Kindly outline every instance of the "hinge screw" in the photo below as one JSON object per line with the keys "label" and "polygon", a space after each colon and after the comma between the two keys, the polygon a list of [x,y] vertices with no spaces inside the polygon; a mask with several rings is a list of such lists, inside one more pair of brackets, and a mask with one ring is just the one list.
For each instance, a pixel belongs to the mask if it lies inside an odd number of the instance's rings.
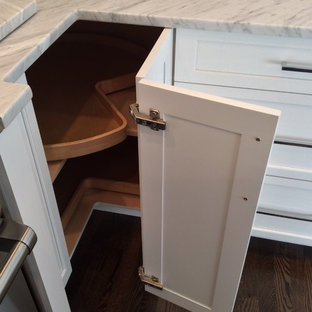
{"label": "hinge screw", "polygon": [[151,109],[150,112],[150,118],[154,120],[160,119],[159,118],[159,111],[154,109]]}

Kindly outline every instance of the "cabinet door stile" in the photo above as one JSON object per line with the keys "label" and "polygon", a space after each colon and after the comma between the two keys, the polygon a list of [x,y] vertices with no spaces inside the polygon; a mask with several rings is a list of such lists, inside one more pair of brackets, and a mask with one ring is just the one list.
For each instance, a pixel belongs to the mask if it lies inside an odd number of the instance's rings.
{"label": "cabinet door stile", "polygon": [[[161,132],[150,132],[146,127],[138,126],[140,165],[140,172],[144,167],[145,174],[140,176],[141,198],[141,204],[144,204],[147,200],[150,207],[147,218],[142,217],[142,232],[144,233],[142,237],[143,251],[143,262],[150,264],[146,269],[146,274],[152,273],[162,279],[161,260],[162,262],[162,237],[159,230],[162,226],[162,212],[157,208],[162,206],[163,171],[163,162],[153,162],[150,167],[151,159],[162,160],[162,143],[163,141]],[[143,78],[147,76],[151,79],[164,83],[172,84],[173,48],[173,29],[165,29],[154,46],[152,50],[142,66],[136,77],[137,84]],[[145,107],[143,102],[139,110],[148,112],[149,107]],[[140,89],[137,88],[137,98],[140,98]],[[156,176],[152,173],[156,171],[160,174]]]}

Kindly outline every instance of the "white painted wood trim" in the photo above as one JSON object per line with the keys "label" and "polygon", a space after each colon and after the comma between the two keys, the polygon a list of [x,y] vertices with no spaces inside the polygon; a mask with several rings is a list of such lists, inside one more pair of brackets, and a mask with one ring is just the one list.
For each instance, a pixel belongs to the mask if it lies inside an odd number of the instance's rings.
{"label": "white painted wood trim", "polygon": [[259,201],[258,211],[277,215],[310,220],[312,221],[312,182],[310,181],[300,180],[266,175]]}
{"label": "white painted wood trim", "polygon": [[[15,220],[20,221],[32,227],[38,236],[38,240],[33,250],[32,255],[41,276],[41,280],[37,282],[38,287],[42,287],[43,283],[48,300],[45,304],[45,311],[56,311],[69,312],[70,310],[62,279],[56,252],[54,239],[51,235],[51,225],[49,216],[46,207],[46,201],[42,192],[42,188],[29,140],[23,119],[20,113],[5,130],[0,133],[0,147],[1,167],[6,171],[1,175],[0,182],[1,189],[5,191],[4,198],[7,202],[10,214]],[[36,289],[40,293],[44,289]]]}
{"label": "white painted wood trim", "polygon": [[230,32],[220,32],[189,29],[183,29],[177,29],[177,39],[175,81],[209,84],[224,86],[244,87],[248,88],[308,94],[311,94],[312,74],[300,72],[282,71],[282,65],[284,62],[293,64],[293,66],[310,68],[312,66],[311,55],[312,51],[311,44],[311,39],[269,36],[252,34],[246,34]]}
{"label": "white painted wood trim", "polygon": [[54,240],[55,244],[56,255],[58,256],[61,275],[65,286],[69,278],[72,271],[71,267],[70,260],[66,246],[65,239],[55,196],[50,175],[49,172],[41,140],[35,115],[33,108],[32,103],[29,103],[22,112],[22,114],[32,151],[42,189],[42,192],[45,199],[47,211],[51,225],[50,228],[51,234]]}
{"label": "white painted wood trim", "polygon": [[174,35],[175,29],[164,29],[160,36],[142,65],[136,76],[136,84],[142,79],[149,79],[155,81],[161,82],[167,84],[172,85],[173,81],[173,55]]}
{"label": "white painted wood trim", "polygon": [[282,144],[274,144],[270,158],[269,163],[266,174],[268,175],[293,179],[300,180],[312,181],[312,147],[307,147],[297,146]]}
{"label": "white painted wood trim", "polygon": [[252,231],[252,236],[267,239],[274,240],[296,244],[304,245],[312,247],[312,221],[307,221],[283,217],[261,214],[257,213],[253,226]]}
{"label": "white painted wood trim", "polygon": [[279,123],[276,134],[276,141],[286,142],[287,143],[308,144],[312,145],[312,125],[311,121],[312,115],[312,95],[270,91],[238,87],[218,86],[220,85],[179,82],[175,81],[174,85],[185,88],[229,98],[254,104],[273,108],[282,111],[281,117]]}
{"label": "white painted wood trim", "polygon": [[[163,273],[161,268],[162,250],[162,238],[159,234],[159,229],[162,228],[162,213],[159,209],[163,204],[163,200],[162,196],[163,190],[163,162],[153,162],[153,164],[148,170],[148,165],[143,164],[144,160],[150,162],[150,154],[155,159],[162,159],[162,140],[157,132],[149,134],[147,141],[145,133],[148,133],[150,129],[138,125],[139,170],[141,173],[143,165],[145,168],[145,174],[140,176],[140,194],[141,208],[147,202],[152,203],[151,210],[153,214],[152,218],[155,222],[144,222],[144,210],[141,209],[142,231],[142,239],[143,261],[150,264],[146,270],[146,274],[152,274],[159,277],[162,280]],[[174,33],[173,29],[165,29],[160,36],[136,76],[136,85],[146,76],[157,81],[172,84],[173,45]],[[139,111],[148,113],[151,107],[146,107],[142,104]],[[138,99],[140,96],[140,90],[137,86],[136,90]],[[155,170],[160,175],[154,175]],[[153,176],[153,183],[150,181]]]}
{"label": "white painted wood trim", "polygon": [[[65,286],[69,278],[72,271],[62,226],[55,196],[50,175],[49,172],[40,134],[35,114],[31,101],[22,111],[22,115],[29,140],[32,152],[42,189],[42,193],[45,200],[45,208],[49,217],[50,224],[49,228],[55,245],[55,251],[58,258],[60,270],[64,285]],[[16,81],[19,83],[27,84],[25,73]]]}
{"label": "white painted wood trim", "polygon": [[171,290],[166,288],[159,290],[149,286],[145,286],[145,290],[157,296],[173,303],[177,305],[183,306],[186,309],[193,312],[207,312],[212,311],[211,309],[207,309],[207,307],[198,302],[190,300],[189,298],[182,296],[182,295]]}

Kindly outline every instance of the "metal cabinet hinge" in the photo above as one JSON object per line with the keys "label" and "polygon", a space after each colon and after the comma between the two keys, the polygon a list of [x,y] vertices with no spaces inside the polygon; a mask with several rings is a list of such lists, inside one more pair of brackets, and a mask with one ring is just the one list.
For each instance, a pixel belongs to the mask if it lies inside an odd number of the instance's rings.
{"label": "metal cabinet hinge", "polygon": [[160,283],[158,278],[154,276],[151,276],[145,275],[144,271],[144,267],[140,266],[138,269],[138,273],[140,278],[143,283],[161,290],[163,289],[163,285]]}
{"label": "metal cabinet hinge", "polygon": [[135,103],[130,105],[130,113],[132,117],[136,123],[137,124],[143,125],[151,128],[151,129],[156,131],[161,130],[165,130],[166,128],[166,122],[161,119],[160,116],[159,111],[155,109],[150,109],[150,114],[149,116],[145,114],[139,112],[139,105]]}

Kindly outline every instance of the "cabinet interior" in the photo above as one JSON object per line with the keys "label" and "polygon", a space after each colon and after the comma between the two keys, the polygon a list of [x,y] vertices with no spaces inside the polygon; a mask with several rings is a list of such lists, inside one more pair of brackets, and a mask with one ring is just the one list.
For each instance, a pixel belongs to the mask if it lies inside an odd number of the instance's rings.
{"label": "cabinet interior", "polygon": [[33,102],[57,201],[69,254],[72,254],[89,217],[95,203],[102,202],[137,210],[140,208],[137,139],[137,129],[129,114],[129,105],[136,102],[135,85],[135,76],[161,32],[163,28],[132,25],[81,21],[77,21],[27,70],[26,76],[33,93]]}

